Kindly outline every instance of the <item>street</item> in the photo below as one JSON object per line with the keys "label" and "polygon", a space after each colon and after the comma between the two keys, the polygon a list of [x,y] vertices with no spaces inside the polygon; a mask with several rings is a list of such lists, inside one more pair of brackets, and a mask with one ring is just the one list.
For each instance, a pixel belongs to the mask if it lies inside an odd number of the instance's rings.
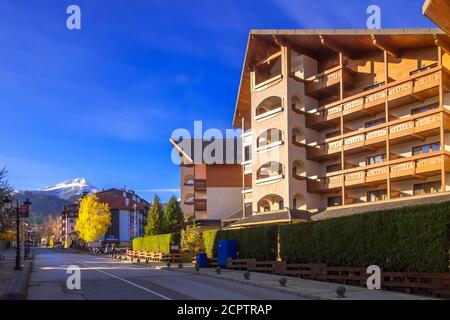
{"label": "street", "polygon": [[[36,253],[33,270],[31,275],[28,299],[33,300],[206,300],[297,300],[302,298],[297,296],[242,284],[198,275],[165,270],[143,264],[138,265],[111,259],[106,257],[75,253],[61,249],[40,249],[35,249]],[[81,268],[81,289],[67,289],[67,279],[71,274],[66,273],[66,268],[71,265],[75,265]]]}

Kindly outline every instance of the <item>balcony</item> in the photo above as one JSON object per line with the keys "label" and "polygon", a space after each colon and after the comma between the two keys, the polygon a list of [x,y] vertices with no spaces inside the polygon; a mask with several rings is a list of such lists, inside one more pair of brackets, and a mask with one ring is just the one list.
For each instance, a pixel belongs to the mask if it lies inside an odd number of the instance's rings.
{"label": "balcony", "polygon": [[322,107],[316,112],[309,115],[311,121],[307,121],[307,127],[318,130],[329,127],[336,126],[337,120],[342,115],[345,121],[350,121],[383,111],[387,100],[389,104],[389,108],[394,108],[414,102],[424,100],[439,95],[439,87],[442,76],[444,92],[450,91],[450,77],[447,71],[441,67],[435,67],[424,71],[416,73],[404,80],[396,81],[376,88],[366,92],[362,92],[339,102],[330,104]]}
{"label": "balcony", "polygon": [[252,163],[251,161],[247,161],[249,162],[242,163],[243,171],[244,175],[251,174],[252,172]]}
{"label": "balcony", "polygon": [[243,198],[243,202],[246,203],[252,203],[252,189],[244,189],[242,192]]}
{"label": "balcony", "polygon": [[342,68],[338,66],[328,70],[313,77],[307,79],[305,91],[306,94],[314,98],[319,99],[329,96],[339,96],[340,88],[340,80],[342,74],[343,82],[345,87],[349,87],[353,84],[353,80],[351,71],[346,68]]}
{"label": "balcony", "polygon": [[203,211],[207,210],[207,200],[205,199],[195,199],[194,202],[194,210],[199,211]]}
{"label": "balcony", "polygon": [[[325,183],[315,188],[319,191],[321,187],[323,192],[332,191],[341,188],[343,184],[349,189],[364,186],[375,186],[387,182],[388,174],[390,175],[390,179],[395,181],[398,180],[417,178],[425,179],[430,176],[439,174],[443,167],[446,172],[450,172],[450,156],[442,151],[401,159],[392,160],[388,163],[386,162],[369,166],[345,170],[325,178]],[[323,181],[321,179],[317,181]]]}
{"label": "balcony", "polygon": [[450,117],[447,113],[433,110],[426,113],[427,115],[423,116],[417,115],[410,120],[406,120],[400,123],[389,126],[389,138],[392,144],[397,144],[416,139],[424,140],[425,138],[439,134],[441,123],[441,119],[443,116],[444,128],[446,132],[450,131]]}
{"label": "balcony", "polygon": [[389,137],[391,144],[397,144],[412,140],[418,139],[422,140],[428,137],[438,135],[441,125],[441,117],[444,117],[444,128],[445,132],[450,132],[450,115],[441,109],[436,109],[402,119],[395,120],[372,128],[357,130],[361,133],[351,134],[345,134],[340,137],[330,138],[328,142],[322,143],[315,147],[308,146],[307,154],[308,160],[323,161],[339,157],[339,154],[342,149],[348,154],[359,152],[362,150],[373,150],[383,146]]}
{"label": "balcony", "polygon": [[194,191],[197,192],[206,191],[207,185],[206,180],[204,179],[195,179],[194,182]]}
{"label": "balcony", "polygon": [[339,158],[342,150],[342,140],[338,140],[330,142],[321,144],[317,146],[307,146],[307,159],[317,161],[324,161]]}

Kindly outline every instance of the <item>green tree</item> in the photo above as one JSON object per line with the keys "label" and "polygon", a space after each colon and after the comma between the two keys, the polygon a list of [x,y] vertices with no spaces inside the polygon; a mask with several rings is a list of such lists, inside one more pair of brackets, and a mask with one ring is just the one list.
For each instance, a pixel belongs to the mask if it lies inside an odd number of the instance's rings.
{"label": "green tree", "polygon": [[162,219],[162,207],[160,199],[156,194],[155,196],[152,205],[149,210],[147,222],[147,224],[145,228],[145,235],[148,236],[159,234],[163,233],[162,226],[163,228]]}
{"label": "green tree", "polygon": [[167,233],[171,233],[178,232],[182,229],[184,221],[184,215],[182,211],[181,207],[176,197],[172,196],[164,209],[162,222],[163,226],[163,232]]}

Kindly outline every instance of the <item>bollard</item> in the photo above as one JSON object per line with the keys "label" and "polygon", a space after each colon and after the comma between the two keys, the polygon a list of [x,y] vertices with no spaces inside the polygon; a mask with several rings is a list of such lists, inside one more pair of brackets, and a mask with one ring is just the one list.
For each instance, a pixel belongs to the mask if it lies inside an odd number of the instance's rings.
{"label": "bollard", "polygon": [[345,298],[346,288],[343,286],[339,286],[336,290],[336,292],[339,298]]}

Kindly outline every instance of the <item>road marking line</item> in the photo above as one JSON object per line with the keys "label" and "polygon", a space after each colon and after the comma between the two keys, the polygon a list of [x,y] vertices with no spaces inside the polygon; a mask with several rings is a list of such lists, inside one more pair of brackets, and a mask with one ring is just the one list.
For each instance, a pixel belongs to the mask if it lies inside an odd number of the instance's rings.
{"label": "road marking line", "polygon": [[125,279],[114,275],[99,269],[95,267],[93,267],[85,263],[78,261],[78,263],[89,267],[101,273],[103,273],[109,276],[122,281],[133,286],[141,289],[148,292],[160,297],[164,299],[165,300],[172,300],[172,299],[147,288],[144,287]]}

